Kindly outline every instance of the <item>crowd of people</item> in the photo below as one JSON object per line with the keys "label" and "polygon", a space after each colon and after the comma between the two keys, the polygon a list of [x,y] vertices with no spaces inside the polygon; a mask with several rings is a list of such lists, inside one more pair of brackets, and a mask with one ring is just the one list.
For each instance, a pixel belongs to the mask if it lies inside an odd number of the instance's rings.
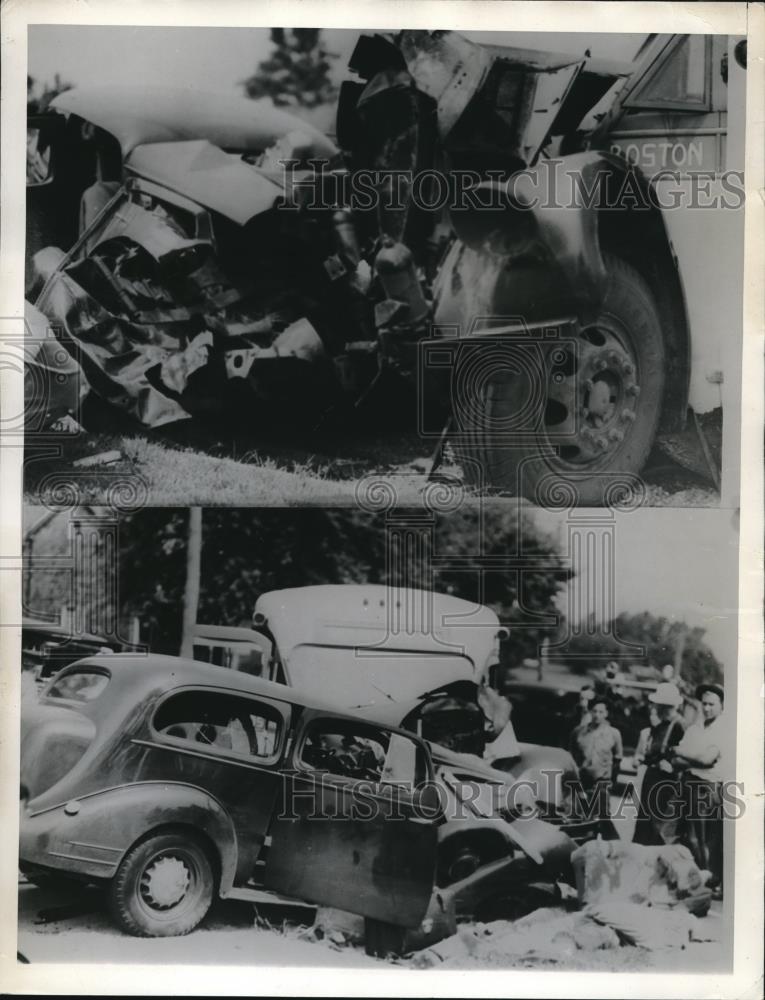
{"label": "crowd of people", "polygon": [[[724,688],[716,683],[700,684],[693,693],[700,706],[698,718],[688,726],[680,712],[686,700],[675,680],[666,679],[649,695],[650,723],[640,734],[634,756],[640,775],[638,782],[639,796],[634,842],[646,845],[683,843],[690,849],[698,866],[712,873],[709,883],[715,896],[722,897],[723,873],[723,818],[721,786],[726,777],[727,736],[723,719]],[[602,683],[587,683],[580,692],[578,712],[570,733],[569,748],[579,767],[582,787],[591,795],[597,795],[603,817],[608,816],[610,796],[619,774],[624,753],[611,672]]]}

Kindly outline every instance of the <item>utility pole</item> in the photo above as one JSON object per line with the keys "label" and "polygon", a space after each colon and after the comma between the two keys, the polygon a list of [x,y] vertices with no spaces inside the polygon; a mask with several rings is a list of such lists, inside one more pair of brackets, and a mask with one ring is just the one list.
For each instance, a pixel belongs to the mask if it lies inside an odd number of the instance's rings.
{"label": "utility pole", "polygon": [[197,622],[200,587],[202,532],[202,507],[190,507],[189,512],[186,559],[186,578],[184,596],[182,636],[180,655],[189,659],[193,659],[194,632]]}

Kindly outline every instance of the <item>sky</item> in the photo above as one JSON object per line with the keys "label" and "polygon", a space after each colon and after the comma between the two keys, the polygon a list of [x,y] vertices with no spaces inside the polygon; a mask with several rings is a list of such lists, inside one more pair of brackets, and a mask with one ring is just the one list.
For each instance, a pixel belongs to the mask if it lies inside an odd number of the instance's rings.
{"label": "sky", "polygon": [[[565,517],[550,511],[535,511],[534,517],[540,525],[558,537],[565,553],[569,531],[591,532],[599,537],[596,551],[602,551],[601,537],[613,531],[613,613],[648,611],[707,629],[705,640],[728,669],[736,662],[738,583],[738,530],[734,511],[714,508],[641,508],[633,512],[617,514],[612,524],[605,526],[601,514],[591,510],[587,522],[577,515]],[[579,573],[559,602],[560,607],[574,622],[579,618],[578,610],[594,606],[587,597],[595,582],[604,580],[603,569],[585,554],[573,567]],[[602,606],[602,597],[594,600],[596,609]]]}
{"label": "sky", "polygon": [[[65,81],[77,85],[105,83],[160,83],[209,90],[241,93],[241,83],[271,51],[268,29],[238,28],[204,28],[119,26],[34,25],[29,28],[28,71],[40,84],[51,83],[57,71]],[[644,35],[628,35],[465,32],[473,40],[582,54],[588,47],[594,56],[631,59]],[[338,57],[334,64],[337,81],[346,76],[345,67],[360,32],[348,29],[326,29],[325,46]]]}

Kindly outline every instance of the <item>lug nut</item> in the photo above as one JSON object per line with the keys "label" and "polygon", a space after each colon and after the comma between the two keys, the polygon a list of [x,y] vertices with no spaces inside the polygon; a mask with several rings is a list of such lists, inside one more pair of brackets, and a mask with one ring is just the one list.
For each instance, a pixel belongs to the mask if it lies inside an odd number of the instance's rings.
{"label": "lug nut", "polygon": [[624,437],[623,432],[616,428],[612,428],[609,432],[608,436],[610,441],[615,442],[619,442],[623,441]]}
{"label": "lug nut", "polygon": [[634,365],[628,362],[625,362],[622,367],[623,373],[628,376],[634,374],[635,370]]}
{"label": "lug nut", "polygon": [[608,355],[608,359],[613,365],[617,365],[619,361],[619,355],[615,351],[611,351]]}
{"label": "lug nut", "polygon": [[620,418],[624,421],[633,422],[635,419],[635,414],[633,410],[625,409],[621,411]]}
{"label": "lug nut", "polygon": [[640,393],[640,386],[633,383],[627,387],[627,393],[635,397],[638,397]]}
{"label": "lug nut", "polygon": [[592,391],[594,383],[593,383],[592,379],[587,378],[584,383],[584,387],[587,392]]}
{"label": "lug nut", "polygon": [[600,371],[605,370],[607,366],[607,363],[605,359],[601,358],[596,363],[596,369]]}
{"label": "lug nut", "polygon": [[605,450],[607,447],[607,442],[605,438],[601,437],[597,437],[595,441],[596,447],[600,450]]}

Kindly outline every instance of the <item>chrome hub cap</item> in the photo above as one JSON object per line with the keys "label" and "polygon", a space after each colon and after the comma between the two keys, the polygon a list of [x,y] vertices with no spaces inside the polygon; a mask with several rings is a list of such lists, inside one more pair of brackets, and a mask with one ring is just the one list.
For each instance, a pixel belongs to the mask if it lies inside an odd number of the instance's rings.
{"label": "chrome hub cap", "polygon": [[561,459],[573,465],[586,464],[609,456],[619,448],[635,419],[640,387],[637,381],[635,359],[614,332],[604,327],[591,327],[582,332],[576,353],[571,346],[556,348],[551,352],[547,402],[545,413],[545,427],[553,443],[559,446]]}
{"label": "chrome hub cap", "polygon": [[190,873],[184,862],[175,857],[166,856],[154,861],[141,876],[140,887],[141,898],[150,906],[157,909],[166,909],[175,905],[184,897],[188,889],[190,881]]}

